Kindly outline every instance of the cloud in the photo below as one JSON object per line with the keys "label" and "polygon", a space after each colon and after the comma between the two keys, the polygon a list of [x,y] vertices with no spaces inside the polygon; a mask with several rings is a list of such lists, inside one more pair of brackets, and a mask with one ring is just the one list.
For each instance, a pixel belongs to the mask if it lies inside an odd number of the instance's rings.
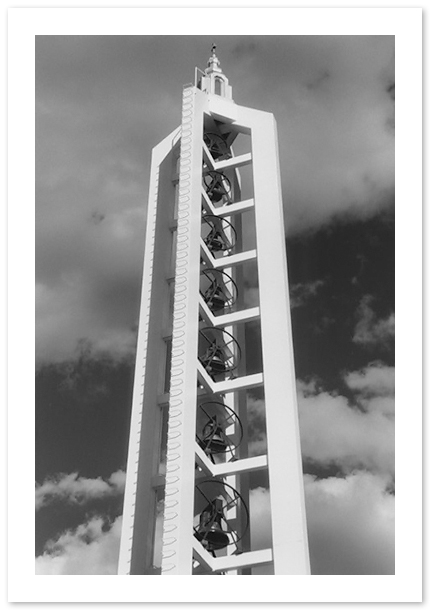
{"label": "cloud", "polygon": [[[332,394],[318,390],[314,384],[298,383],[298,398],[301,444],[303,459],[326,466],[335,464],[344,472],[350,472],[358,468],[364,468],[380,473],[394,474],[394,396],[381,397],[378,393],[378,385],[372,384],[371,376],[374,371],[369,367],[366,390],[363,394],[358,392],[355,397],[355,401],[351,404],[345,396]],[[351,373],[348,378],[352,384],[362,373]],[[379,370],[382,377],[384,369]]]}
{"label": "cloud", "polygon": [[39,245],[36,262],[36,357],[38,361],[61,360],[72,355],[82,337],[92,342],[96,350],[108,350],[117,356],[134,352],[136,339],[135,329],[138,313],[138,302],[142,262],[142,211],[123,211],[112,215],[95,224],[90,212],[84,217],[76,210],[71,218],[70,211],[61,206],[49,212],[50,223],[43,223],[40,218],[37,238]]}
{"label": "cloud", "polygon": [[[351,400],[345,396],[324,391],[314,379],[308,382],[297,380],[297,391],[302,455],[304,460],[324,466],[336,465],[341,471],[347,473],[359,468],[365,468],[376,473],[394,475],[394,368],[378,363],[371,363],[362,370],[346,373],[344,377],[345,384],[354,393]],[[265,401],[250,395],[248,401],[249,443],[248,447],[250,455],[261,455],[267,451],[267,439],[265,427]]]}
{"label": "cloud", "polygon": [[256,398],[250,394],[247,398],[248,430],[248,451],[250,456],[262,455],[267,452],[267,440],[265,424],[265,403],[264,399]]}
{"label": "cloud", "polygon": [[[129,36],[95,37],[41,36],[36,43],[36,202],[37,358],[46,362],[71,357],[80,338],[89,338],[97,348],[128,354],[134,350],[134,329],[137,317],[151,148],[179,124],[181,87],[191,79],[195,64],[204,65],[212,39],[205,36]],[[287,230],[291,234],[321,227],[339,215],[369,216],[391,204],[394,179],[394,156],[393,133],[386,125],[393,113],[394,37],[344,36],[245,36],[222,36],[221,63],[232,85],[235,102],[274,112],[278,127]],[[255,303],[255,293],[248,293],[249,304]],[[157,55],[157,67],[151,59]]]}
{"label": "cloud", "polygon": [[[390,481],[385,477],[361,471],[357,471],[344,477],[333,477],[322,479],[309,475],[304,476],[307,525],[312,575],[394,574],[394,497],[391,492]],[[252,549],[266,548],[271,545],[270,502],[270,489],[259,487],[250,491],[251,525]],[[262,574],[272,573],[263,567],[255,572]]]}
{"label": "cloud", "polygon": [[61,474],[48,478],[40,485],[36,484],[36,511],[57,500],[64,502],[81,505],[92,500],[120,494],[124,493],[125,479],[125,472],[121,470],[117,470],[106,481],[100,477],[93,479],[78,476],[78,473],[65,474]]}
{"label": "cloud", "polygon": [[394,497],[390,492],[386,478],[366,472],[356,472],[344,478],[317,479],[309,475],[305,475],[305,489],[306,509],[312,573],[340,575],[349,574],[394,574]]}
{"label": "cloud", "polygon": [[356,397],[362,407],[369,413],[378,413],[386,417],[394,419],[395,407],[395,371],[394,367],[385,366],[380,363],[374,363],[363,369],[347,374],[344,379],[348,387],[356,393]]}
{"label": "cloud", "polygon": [[251,550],[257,550],[267,548],[271,546],[271,529],[270,506],[270,493],[269,489],[262,487],[258,487],[250,490],[250,520],[251,542]]}
{"label": "cloud", "polygon": [[348,373],[344,376],[345,381],[349,388],[364,395],[387,396],[394,396],[395,386],[395,371],[394,367],[386,366],[379,362],[375,362],[370,364],[361,370]]}
{"label": "cloud", "polygon": [[[290,233],[316,228],[338,216],[368,217],[392,204],[394,188],[394,151],[392,130],[387,128],[393,112],[393,103],[385,89],[386,74],[393,70],[393,41],[387,40],[385,45],[375,39],[364,37],[353,40],[342,37],[324,42],[317,36],[305,51],[303,43],[297,43],[296,48],[302,47],[301,62],[302,74],[295,73],[296,66],[286,65],[284,69],[289,74],[283,85],[282,97],[274,96],[276,105],[273,109],[278,122],[282,167],[282,175],[287,225]],[[316,86],[309,88],[308,82],[313,82]],[[320,76],[330,73],[325,79]]]}
{"label": "cloud", "polygon": [[75,529],[66,531],[54,540],[49,540],[46,544],[43,554],[36,558],[36,575],[113,575],[117,573],[122,517],[118,517],[112,524],[98,515]]}
{"label": "cloud", "polygon": [[[320,480],[305,474],[305,496],[312,574],[394,574],[394,499],[386,478],[363,472],[356,472],[343,478],[335,477]],[[112,524],[102,517],[97,516],[47,542],[43,554],[36,558],[36,574],[55,575],[77,574],[99,575],[103,574],[112,575],[117,573],[117,568],[122,518],[118,517]],[[262,486],[250,491],[251,527],[252,549],[265,548],[271,544],[270,509],[270,491]]]}
{"label": "cloud", "polygon": [[386,319],[378,319],[375,313],[370,306],[373,299],[370,295],[364,295],[357,310],[358,321],[354,329],[353,342],[366,347],[370,347],[375,345],[388,346],[394,338],[395,332],[395,317],[393,312]]}
{"label": "cloud", "polygon": [[301,307],[311,298],[315,296],[319,290],[324,284],[324,280],[317,280],[310,282],[293,284],[290,289],[290,300],[291,308]]}

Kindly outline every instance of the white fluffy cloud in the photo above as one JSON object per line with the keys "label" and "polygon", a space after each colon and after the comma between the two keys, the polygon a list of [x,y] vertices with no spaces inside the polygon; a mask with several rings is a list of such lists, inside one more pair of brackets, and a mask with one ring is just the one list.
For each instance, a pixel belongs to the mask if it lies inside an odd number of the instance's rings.
{"label": "white fluffy cloud", "polygon": [[36,511],[56,500],[60,500],[69,503],[82,504],[91,500],[122,494],[124,492],[125,480],[125,474],[123,470],[115,471],[106,481],[100,477],[93,479],[83,477],[79,477],[77,473],[66,474],[62,474],[47,479],[40,485],[36,485]]}
{"label": "white fluffy cloud", "polygon": [[63,533],[55,540],[48,541],[45,546],[44,553],[36,558],[36,574],[41,575],[113,575],[117,573],[122,517],[118,517],[111,525],[101,517],[95,517],[73,530],[69,530]]}
{"label": "white fluffy cloud", "polygon": [[394,396],[395,386],[395,371],[394,367],[385,366],[380,363],[372,363],[360,371],[351,372],[344,377],[347,384],[351,389],[366,395],[390,396]]}
{"label": "white fluffy cloud", "polygon": [[[309,475],[305,475],[305,495],[312,574],[394,574],[394,496],[388,491],[389,483],[385,477],[363,472],[356,472],[344,477],[333,477],[319,480]],[[121,516],[110,525],[101,517],[96,517],[72,530],[66,531],[56,539],[47,542],[43,554],[36,558],[36,574],[58,575],[63,574],[116,574],[121,530]],[[250,491],[252,545],[254,549],[265,548],[270,544],[270,491],[261,487]],[[265,569],[259,573],[268,573]]]}
{"label": "white fluffy cloud", "polygon": [[395,396],[395,371],[394,367],[385,366],[379,363],[374,363],[360,371],[352,372],[345,376],[345,381],[350,388],[357,393],[356,395],[361,405],[369,412],[376,412],[388,417],[394,417],[395,405],[394,394]]}
{"label": "white fluffy cloud", "polygon": [[376,344],[387,345],[389,341],[394,338],[395,330],[395,316],[393,312],[386,318],[378,319],[375,313],[370,306],[373,298],[369,295],[364,295],[357,310],[358,321],[354,329],[353,342],[365,346],[372,346]]}
{"label": "white fluffy cloud", "polygon": [[394,417],[393,372],[391,368],[378,365],[368,367],[362,371],[349,373],[345,379],[350,388],[356,392],[355,403],[351,404],[346,397],[317,390],[315,384],[298,383],[298,399],[302,453],[304,458],[325,465],[335,464],[345,472],[359,468],[363,468],[382,473],[394,474]]}
{"label": "white fluffy cloud", "polygon": [[[359,371],[353,371],[345,375],[345,384],[355,393],[352,401],[345,396],[326,392],[320,389],[315,381],[305,383],[301,381],[297,382],[300,429],[302,454],[304,459],[326,466],[335,464],[346,473],[358,468],[364,468],[381,473],[394,474],[394,368],[378,363],[373,363]],[[248,399],[249,431],[249,455],[259,455],[266,452],[267,442],[265,427],[265,407],[263,399],[255,399],[251,395]]]}

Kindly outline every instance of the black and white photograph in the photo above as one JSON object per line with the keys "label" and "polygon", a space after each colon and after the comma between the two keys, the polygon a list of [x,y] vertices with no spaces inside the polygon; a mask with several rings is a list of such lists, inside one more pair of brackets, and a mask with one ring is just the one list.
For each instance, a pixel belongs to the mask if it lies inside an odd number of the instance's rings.
{"label": "black and white photograph", "polygon": [[[396,248],[398,219],[396,113],[397,36],[385,34],[277,33],[230,33],[232,28],[202,28],[191,35],[178,33],[38,33],[34,36],[35,146],[35,357],[34,374],[35,576],[383,576],[398,576],[395,478],[399,457],[395,421],[396,337]],[[230,9],[221,9],[219,19],[228,19]],[[351,598],[320,601],[356,601]]]}

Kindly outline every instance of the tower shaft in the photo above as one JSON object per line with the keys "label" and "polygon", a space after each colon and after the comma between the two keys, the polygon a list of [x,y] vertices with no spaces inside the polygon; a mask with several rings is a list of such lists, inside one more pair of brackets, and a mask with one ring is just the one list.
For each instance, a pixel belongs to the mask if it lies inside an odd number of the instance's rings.
{"label": "tower shaft", "polygon": [[[231,90],[214,53],[198,82],[183,89],[181,126],[153,150],[141,307],[119,572],[123,574],[249,574],[268,565],[274,574],[309,574],[309,566],[295,381],[282,201],[276,127],[272,114],[236,105],[231,98]],[[252,504],[260,474],[268,489],[270,530],[264,549],[258,543],[260,525],[253,516]],[[258,437],[267,438],[267,450],[259,451],[255,431],[259,424]]]}

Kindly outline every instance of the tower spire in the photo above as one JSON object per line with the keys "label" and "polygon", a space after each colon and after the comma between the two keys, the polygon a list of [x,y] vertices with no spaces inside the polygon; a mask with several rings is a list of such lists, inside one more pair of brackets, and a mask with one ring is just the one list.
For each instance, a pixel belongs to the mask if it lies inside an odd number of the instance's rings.
{"label": "tower spire", "polygon": [[220,67],[220,62],[218,58],[215,53],[217,45],[214,43],[211,48],[211,52],[212,54],[208,61],[207,65],[206,74],[211,74],[209,73],[215,72],[222,73],[222,71]]}
{"label": "tower spire", "polygon": [[232,94],[231,87],[228,83],[228,80],[220,66],[220,61],[216,54],[217,45],[213,42],[211,49],[211,55],[207,63],[207,67],[204,72],[204,75],[201,82],[201,89],[207,93],[213,94],[232,100]]}

